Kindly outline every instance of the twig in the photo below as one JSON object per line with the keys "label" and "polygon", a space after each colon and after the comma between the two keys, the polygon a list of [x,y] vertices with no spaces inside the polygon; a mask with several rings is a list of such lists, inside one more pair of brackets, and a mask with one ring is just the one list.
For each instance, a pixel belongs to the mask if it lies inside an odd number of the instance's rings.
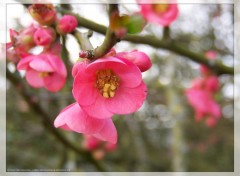
{"label": "twig", "polygon": [[18,92],[19,92],[28,104],[35,112],[36,114],[40,116],[42,120],[44,125],[60,142],[66,147],[74,151],[78,154],[82,156],[87,160],[92,163],[96,167],[98,171],[105,171],[105,170],[101,164],[100,166],[100,163],[93,159],[93,158],[90,152],[82,150],[78,147],[73,144],[61,134],[58,130],[53,127],[53,122],[50,120],[51,118],[37,102],[33,101],[32,102],[31,96],[26,90],[24,83],[20,80],[23,79],[19,76],[10,72],[7,68],[6,71],[7,79],[16,87]]}
{"label": "twig", "polygon": [[[187,49],[181,46],[181,44],[174,40],[160,40],[155,37],[151,35],[139,36],[141,35],[126,35],[126,36],[121,39],[127,41],[134,43],[141,44],[145,44],[149,45],[153,47],[166,49],[180,55],[188,58],[198,63],[203,64],[204,64],[214,70],[217,74],[221,75],[222,74],[228,74],[233,75],[234,73],[234,68],[223,65],[221,62],[211,62],[202,54],[197,53],[190,51]],[[85,27],[92,30],[102,34],[105,34],[107,30],[107,27],[103,25],[98,24],[92,21],[82,17],[79,15],[70,11],[58,8],[59,11],[65,14],[69,14],[74,16],[78,19],[79,26]]]}

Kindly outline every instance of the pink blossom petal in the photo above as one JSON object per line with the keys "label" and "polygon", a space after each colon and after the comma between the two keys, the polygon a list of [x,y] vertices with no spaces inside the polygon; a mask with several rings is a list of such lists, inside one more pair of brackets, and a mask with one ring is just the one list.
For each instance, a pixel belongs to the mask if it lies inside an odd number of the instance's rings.
{"label": "pink blossom petal", "polygon": [[17,70],[26,70],[29,66],[29,62],[30,62],[34,59],[36,59],[36,56],[31,55],[26,57],[25,57],[19,61],[18,65],[17,66]]}
{"label": "pink blossom petal", "polygon": [[84,70],[89,62],[88,60],[84,60],[79,62],[78,62],[73,66],[72,71],[72,76],[75,77],[79,71],[80,71]]}
{"label": "pink blossom petal", "polygon": [[41,57],[37,57],[30,62],[29,65],[31,68],[39,72],[53,72],[54,70],[54,69],[47,60],[43,58],[40,56]]}
{"label": "pink blossom petal", "polygon": [[98,94],[95,101],[94,100],[93,104],[86,106],[81,106],[84,111],[90,116],[96,118],[102,119],[111,118],[111,116],[114,114],[110,112],[107,108],[105,104],[105,103],[107,100],[107,99],[103,97],[99,94]]}
{"label": "pink blossom petal", "polygon": [[44,86],[43,80],[39,75],[40,73],[34,70],[30,69],[26,71],[26,79],[29,84],[33,87],[35,88],[39,88]]}
{"label": "pink blossom petal", "polygon": [[52,74],[43,78],[43,79],[45,87],[48,91],[55,92],[59,91],[64,85],[66,81],[66,79],[57,73],[53,72],[55,73],[50,73]]}
{"label": "pink blossom petal", "polygon": [[106,120],[102,120],[93,118],[88,116],[87,114],[83,112],[81,108],[77,103],[73,103],[67,107],[62,111],[60,113],[57,117],[54,123],[55,127],[61,127],[66,124],[69,128],[70,129],[73,131],[80,133],[88,134],[97,133],[105,126]]}
{"label": "pink blossom petal", "polygon": [[107,141],[112,143],[115,144],[117,143],[117,137],[118,139],[117,131],[114,125],[114,124],[111,119],[106,119],[106,122],[102,129],[96,134],[92,135],[95,137],[100,139],[101,140]]}
{"label": "pink blossom petal", "polygon": [[[89,105],[93,104],[96,99],[96,98],[99,93],[99,92],[95,86],[95,83],[92,81],[91,81],[88,83],[82,83],[74,80],[73,93],[73,95],[76,101],[81,105]],[[76,80],[78,80],[77,77]]]}
{"label": "pink blossom petal", "polygon": [[122,84],[126,87],[132,88],[136,87],[140,85],[142,81],[142,76],[141,72],[138,67],[129,61],[128,62],[129,66],[127,67],[114,67],[113,71],[120,77],[121,81],[120,85],[121,84]]}
{"label": "pink blossom petal", "polygon": [[63,62],[58,56],[50,54],[47,54],[46,56],[49,62],[56,72],[62,76],[62,77],[66,77],[67,75],[67,71],[65,66]]}
{"label": "pink blossom petal", "polygon": [[146,99],[147,89],[147,88],[144,82],[142,82],[139,86],[135,88],[119,87],[114,97],[112,98],[107,99],[106,103],[105,101],[106,106],[110,112],[118,114],[127,114],[132,113],[139,109],[142,105],[145,99]]}

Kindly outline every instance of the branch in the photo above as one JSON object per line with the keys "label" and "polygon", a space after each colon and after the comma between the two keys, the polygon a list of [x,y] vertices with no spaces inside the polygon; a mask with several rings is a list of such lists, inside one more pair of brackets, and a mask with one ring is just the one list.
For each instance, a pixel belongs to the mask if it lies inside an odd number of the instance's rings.
{"label": "branch", "polygon": [[[134,43],[141,44],[145,44],[149,45],[153,47],[166,49],[188,58],[195,62],[202,64],[203,64],[214,70],[217,74],[221,75],[222,74],[228,74],[233,75],[235,70],[231,67],[226,66],[222,64],[222,63],[218,61],[214,62],[209,61],[203,54],[199,54],[188,50],[181,46],[181,44],[176,41],[172,40],[160,40],[155,37],[156,36],[148,35],[143,36],[137,35],[126,35],[122,40],[128,41]],[[107,26],[101,25],[92,21],[82,17],[79,15],[70,11],[59,8],[58,7],[59,12],[61,12],[65,14],[69,14],[74,16],[77,18],[79,26],[81,26],[92,30],[102,34],[105,34],[107,30]]]}
{"label": "branch", "polygon": [[[100,46],[94,49],[93,48],[89,40],[89,35],[86,33],[80,33],[80,32],[76,30],[74,33],[74,34],[78,41],[80,45],[83,50],[80,54],[80,57],[87,58],[92,61],[93,61],[105,55],[119,40],[116,36],[114,32],[109,27],[104,31],[106,32],[104,41],[103,42]],[[109,4],[109,26],[111,22],[111,17],[112,13],[119,13],[118,6],[117,4]]]}
{"label": "branch", "polygon": [[[106,33],[105,38],[101,46],[96,48],[95,51],[94,55],[94,59],[95,59],[99,58],[103,56],[119,41],[116,40],[118,40],[114,32],[111,31],[110,27],[108,27]],[[110,26],[110,21],[112,13],[119,13],[118,6],[117,4],[109,4],[109,24]]]}
{"label": "branch", "polygon": [[74,151],[78,154],[82,156],[87,160],[93,164],[94,164],[96,168],[100,171],[105,171],[105,170],[100,163],[95,160],[94,159],[91,154],[90,152],[82,150],[77,146],[76,146],[73,144],[66,138],[56,129],[52,126],[53,122],[50,120],[51,118],[37,102],[33,101],[32,100],[31,95],[25,90],[27,90],[25,85],[24,84],[21,80],[22,79],[19,75],[11,73],[7,68],[6,71],[7,78],[17,89],[17,90],[22,96],[28,104],[43,121],[44,126],[61,142],[64,146]]}

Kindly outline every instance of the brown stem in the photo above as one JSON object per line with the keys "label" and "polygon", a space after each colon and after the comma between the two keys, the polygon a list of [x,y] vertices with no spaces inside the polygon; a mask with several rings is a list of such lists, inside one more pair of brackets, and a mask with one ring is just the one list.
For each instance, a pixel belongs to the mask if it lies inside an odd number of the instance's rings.
{"label": "brown stem", "polygon": [[[165,41],[167,40],[161,40],[156,38],[155,36],[149,35],[142,36],[138,35],[127,35],[121,39],[123,40],[138,44],[144,44],[149,45],[153,47],[166,49],[180,55],[188,58],[195,62],[206,65],[207,66],[214,70],[217,74],[221,75],[222,74],[228,74],[233,75],[234,71],[233,67],[229,67],[224,65],[220,62],[211,62],[202,54],[196,53],[189,50],[181,46],[181,43],[178,42],[172,39]],[[58,10],[63,13],[72,15],[76,17],[80,26],[85,27],[92,30],[102,34],[105,34],[107,30],[108,30],[106,26],[104,26],[82,17],[79,15],[70,11],[62,9],[59,8]]]}

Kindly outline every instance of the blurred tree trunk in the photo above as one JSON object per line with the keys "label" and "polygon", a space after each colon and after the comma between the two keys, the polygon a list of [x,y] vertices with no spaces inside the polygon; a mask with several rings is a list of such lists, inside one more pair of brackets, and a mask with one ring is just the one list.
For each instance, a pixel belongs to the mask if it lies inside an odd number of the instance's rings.
{"label": "blurred tree trunk", "polygon": [[168,83],[167,94],[167,105],[168,105],[171,116],[173,119],[174,123],[171,129],[172,138],[171,147],[173,156],[172,157],[172,167],[173,171],[181,172],[186,171],[184,158],[184,152],[185,144],[183,136],[183,127],[182,125],[183,119],[186,115],[184,109],[182,101],[180,94],[177,89],[179,80],[177,80],[176,74],[175,70],[177,70],[177,66],[175,62],[174,63],[174,58],[170,57],[168,59],[168,75],[170,80],[171,80],[169,84]]}

